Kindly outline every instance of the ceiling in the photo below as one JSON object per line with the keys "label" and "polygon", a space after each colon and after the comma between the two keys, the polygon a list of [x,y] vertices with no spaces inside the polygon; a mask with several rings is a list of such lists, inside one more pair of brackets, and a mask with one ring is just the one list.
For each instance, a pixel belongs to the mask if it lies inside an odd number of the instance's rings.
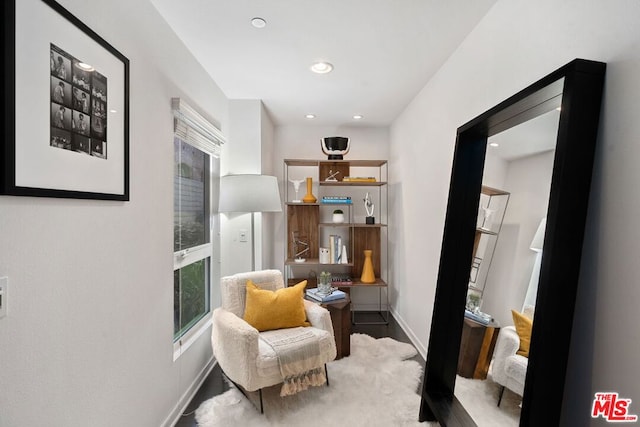
{"label": "ceiling", "polygon": [[[297,124],[387,126],[398,116],[483,17],[497,0],[182,0],[151,0],[152,3],[229,99],[261,99],[276,125]],[[313,74],[309,66],[318,59],[330,62],[335,67],[330,74]],[[253,28],[250,20],[259,16],[267,22],[264,28]],[[312,113],[317,117],[311,120],[304,117]],[[357,114],[364,116],[359,121],[352,118]]]}
{"label": "ceiling", "polygon": [[496,147],[488,146],[488,152],[507,161],[515,160],[524,157],[556,149],[558,126],[560,115],[560,111],[555,109],[488,138],[488,142],[498,144]]}

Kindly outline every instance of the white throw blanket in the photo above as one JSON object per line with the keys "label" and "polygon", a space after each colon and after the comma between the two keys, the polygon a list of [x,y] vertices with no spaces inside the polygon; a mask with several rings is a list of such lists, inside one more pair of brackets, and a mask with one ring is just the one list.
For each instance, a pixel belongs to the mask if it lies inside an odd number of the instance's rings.
{"label": "white throw blanket", "polygon": [[322,361],[319,342],[312,330],[307,327],[297,327],[259,333],[260,337],[273,349],[277,357],[280,370],[283,380],[280,396],[292,395],[300,391],[306,390],[310,386],[319,386],[326,383],[326,377]]}

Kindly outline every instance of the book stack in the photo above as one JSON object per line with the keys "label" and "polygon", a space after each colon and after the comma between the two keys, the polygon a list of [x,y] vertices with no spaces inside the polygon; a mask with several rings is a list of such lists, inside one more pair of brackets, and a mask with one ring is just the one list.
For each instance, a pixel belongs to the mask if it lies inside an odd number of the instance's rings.
{"label": "book stack", "polygon": [[341,236],[333,234],[329,236],[329,264],[347,264],[348,262],[346,251],[346,247]]}
{"label": "book stack", "polygon": [[353,282],[350,276],[346,274],[333,274],[331,280],[332,278],[332,286],[338,287],[343,286],[349,286],[353,284]]}
{"label": "book stack", "polygon": [[476,313],[465,309],[465,317],[485,325],[487,325],[492,322],[492,318],[491,316],[487,314],[482,312],[478,312]]}
{"label": "book stack", "polygon": [[318,302],[322,303],[331,302],[339,300],[346,298],[346,293],[340,290],[333,290],[329,295],[321,294],[319,293],[317,288],[310,288],[306,290],[306,295],[308,299]]}
{"label": "book stack", "polygon": [[325,204],[351,204],[352,202],[351,197],[347,196],[323,196],[322,199],[322,203]]}

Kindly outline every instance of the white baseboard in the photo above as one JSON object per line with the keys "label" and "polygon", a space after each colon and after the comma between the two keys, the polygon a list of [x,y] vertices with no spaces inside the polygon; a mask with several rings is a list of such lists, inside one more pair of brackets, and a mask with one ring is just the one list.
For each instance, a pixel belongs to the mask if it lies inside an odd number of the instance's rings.
{"label": "white baseboard", "polygon": [[391,308],[391,313],[396,321],[407,335],[411,341],[414,346],[421,355],[424,360],[426,360],[426,356],[427,352],[426,346],[422,343],[420,341],[415,334],[401,316],[397,312],[392,306]]}
{"label": "white baseboard", "polygon": [[207,377],[210,373],[217,363],[217,361],[212,357],[205,365],[196,377],[192,383],[183,394],[178,401],[171,412],[162,424],[163,427],[171,427],[175,426],[187,407],[202,385]]}

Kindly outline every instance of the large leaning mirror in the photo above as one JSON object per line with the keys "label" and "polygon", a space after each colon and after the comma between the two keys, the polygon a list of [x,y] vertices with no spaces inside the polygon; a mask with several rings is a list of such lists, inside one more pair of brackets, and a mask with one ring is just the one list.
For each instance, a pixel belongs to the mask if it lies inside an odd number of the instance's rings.
{"label": "large leaning mirror", "polygon": [[[594,153],[597,136],[605,68],[604,63],[576,59],[458,128],[432,322],[419,417],[420,421],[438,421],[443,426],[473,426],[477,425],[455,394],[456,382],[470,278],[476,277],[478,243],[477,234],[482,215],[483,199],[488,186],[482,184],[489,169],[487,151],[489,139],[510,132],[559,108],[559,114],[545,219],[540,228],[544,247],[534,281],[535,306],[519,424],[523,426],[559,425],[563,401],[564,385],[571,335]],[[490,285],[484,283],[482,292],[490,292]]]}
{"label": "large leaning mirror", "polygon": [[[472,261],[458,361],[455,395],[477,425],[482,426],[515,427],[519,424],[529,349],[527,336],[535,308],[544,233],[560,112],[561,95],[546,102],[548,111],[488,138]],[[557,88],[550,92],[561,93],[563,80],[553,83]],[[520,328],[515,329],[516,319]]]}

